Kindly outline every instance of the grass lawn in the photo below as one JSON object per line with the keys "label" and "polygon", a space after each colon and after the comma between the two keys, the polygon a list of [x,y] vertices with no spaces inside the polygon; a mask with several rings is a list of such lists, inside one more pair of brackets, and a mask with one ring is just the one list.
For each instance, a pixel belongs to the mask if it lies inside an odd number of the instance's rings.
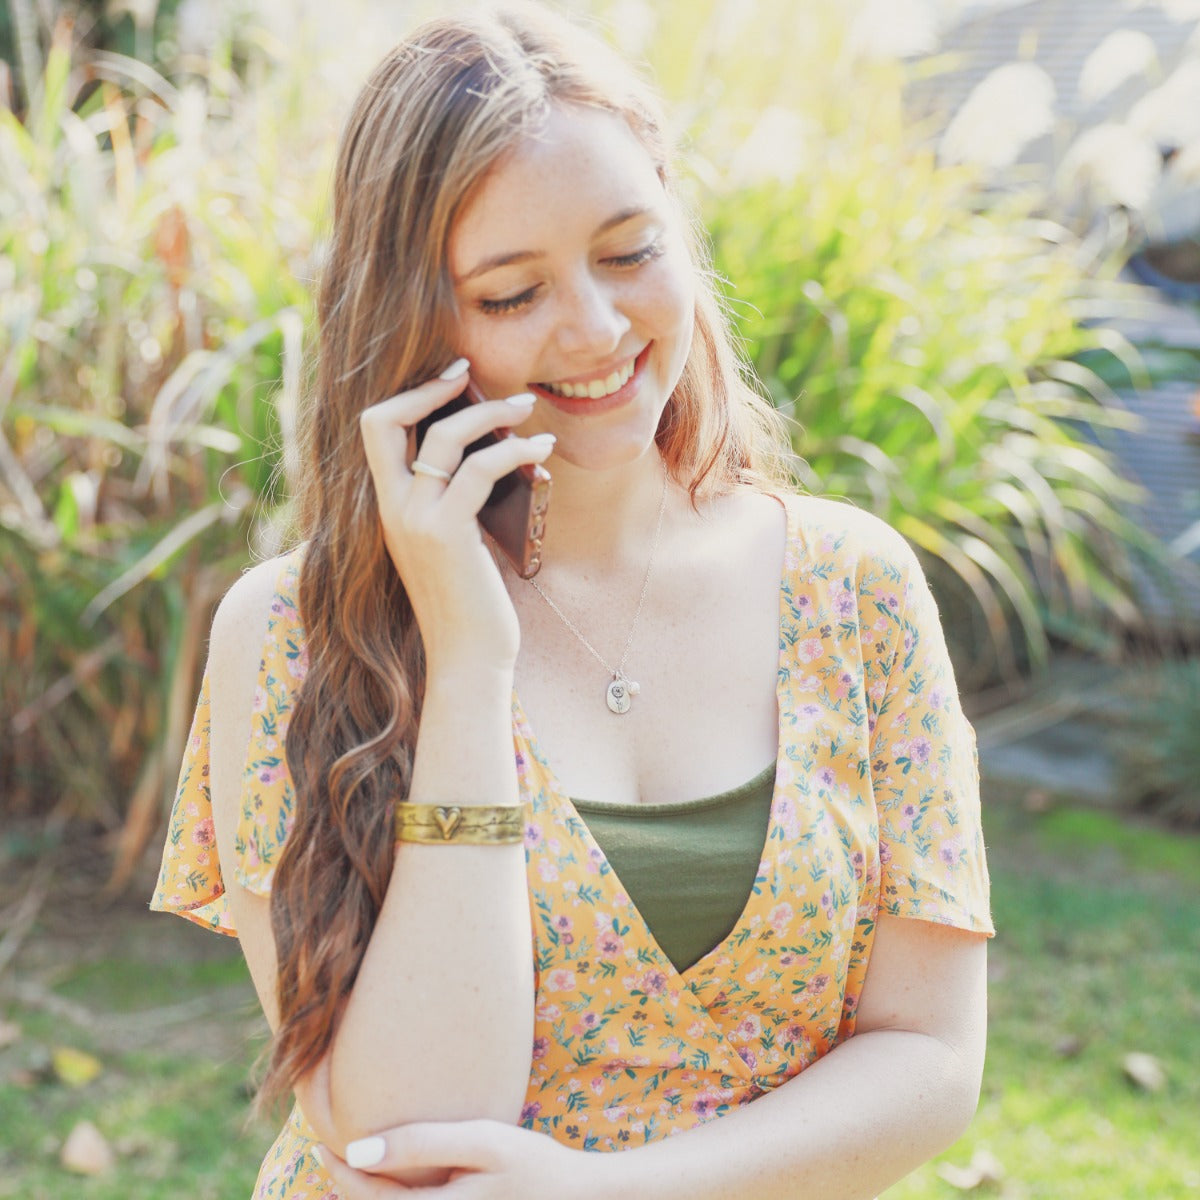
{"label": "grass lawn", "polygon": [[[1065,808],[1026,813],[1019,792],[986,790],[997,937],[991,948],[991,1037],[980,1113],[968,1134],[950,1152],[887,1192],[887,1200],[930,1200],[962,1196],[970,1170],[952,1184],[941,1173],[990,1163],[976,1194],[1065,1200],[1171,1200],[1200,1192],[1200,839],[1161,832],[1103,813]],[[47,909],[0,981],[0,1020],[18,1025],[20,1033],[0,1053],[0,1198],[31,1200],[238,1200],[249,1197],[259,1160],[274,1136],[271,1128],[243,1124],[248,1100],[245,1082],[262,1027],[236,945],[168,917],[148,914],[135,896],[99,912],[77,878],[60,901]],[[116,1167],[93,1179],[69,1174],[57,1163],[61,1143],[81,1118],[94,1122],[116,1153]],[[92,1081],[69,1086],[54,1072],[53,1050],[64,1045],[94,1054],[102,1070]],[[1121,1060],[1130,1052],[1152,1053],[1165,1069],[1167,1083],[1159,1093],[1140,1090],[1124,1077]],[[0,879],[16,875],[0,853]]]}

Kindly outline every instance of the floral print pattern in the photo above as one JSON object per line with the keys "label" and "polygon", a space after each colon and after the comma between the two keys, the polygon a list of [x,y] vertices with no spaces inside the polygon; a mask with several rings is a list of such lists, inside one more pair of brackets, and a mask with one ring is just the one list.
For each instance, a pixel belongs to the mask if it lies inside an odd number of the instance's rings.
{"label": "floral print pattern", "polygon": [[[973,732],[962,714],[934,603],[910,547],[886,525],[843,504],[787,495],[788,537],[780,594],[778,675],[779,749],[768,835],[752,892],[732,932],[697,963],[679,972],[665,955],[543,757],[516,695],[513,700],[514,746],[527,817],[525,840],[537,992],[533,1059],[521,1124],[581,1149],[609,1151],[635,1146],[713,1119],[781,1085],[851,1035],[879,912],[991,934]],[[294,597],[301,557],[284,557],[263,656],[233,869],[244,886],[265,893],[290,823],[294,800],[282,749],[291,699],[307,665]],[[212,841],[207,786],[207,686],[201,691],[154,904],[232,934]],[[307,1133],[295,1112],[263,1165],[255,1200],[318,1200],[329,1183],[308,1155]]]}

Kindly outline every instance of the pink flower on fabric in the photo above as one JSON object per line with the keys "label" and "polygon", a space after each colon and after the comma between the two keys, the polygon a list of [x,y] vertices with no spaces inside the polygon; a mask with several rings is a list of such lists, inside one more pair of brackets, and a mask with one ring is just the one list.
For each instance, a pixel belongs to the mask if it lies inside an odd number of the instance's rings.
{"label": "pink flower on fabric", "polygon": [[820,658],[824,650],[820,638],[812,637],[800,642],[797,647],[798,656],[802,662],[808,663]]}
{"label": "pink flower on fabric", "polygon": [[768,917],[769,922],[777,934],[782,934],[794,916],[794,909],[790,904],[783,902],[776,905],[771,911]]}
{"label": "pink flower on fabric", "polygon": [[747,1041],[756,1039],[762,1034],[762,1027],[760,1019],[755,1015],[747,1015],[737,1026],[737,1035]]}
{"label": "pink flower on fabric", "polygon": [[650,996],[659,996],[665,991],[667,980],[665,974],[657,970],[650,970],[644,974],[640,982],[643,991]]}
{"label": "pink flower on fabric", "polygon": [[610,929],[599,934],[597,938],[597,948],[601,954],[610,956],[618,954],[623,950],[623,941]]}
{"label": "pink flower on fabric", "polygon": [[547,978],[546,984],[548,991],[569,991],[574,989],[576,985],[576,978],[573,971],[561,968],[550,972]]}
{"label": "pink flower on fabric", "polygon": [[544,859],[538,862],[538,868],[539,874],[543,881],[547,883],[557,881],[559,874],[558,869],[555,864]]}

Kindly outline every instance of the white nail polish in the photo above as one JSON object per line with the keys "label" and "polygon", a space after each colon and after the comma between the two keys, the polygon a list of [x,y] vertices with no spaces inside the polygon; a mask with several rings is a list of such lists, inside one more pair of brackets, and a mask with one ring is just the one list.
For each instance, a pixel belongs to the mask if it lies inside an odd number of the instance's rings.
{"label": "white nail polish", "polygon": [[439,379],[446,381],[452,380],[465,373],[469,366],[469,360],[464,357],[460,357],[453,362],[439,374]]}
{"label": "white nail polish", "polygon": [[536,396],[528,392],[522,392],[506,398],[506,403],[515,407],[523,408],[530,407],[536,402]]}
{"label": "white nail polish", "polygon": [[345,1162],[353,1168],[360,1169],[378,1165],[383,1159],[386,1152],[386,1142],[384,1138],[379,1136],[373,1136],[354,1141],[347,1145],[345,1155]]}
{"label": "white nail polish", "polygon": [[532,436],[529,440],[538,448],[545,446],[553,446],[557,440],[556,435],[549,433],[542,433]]}

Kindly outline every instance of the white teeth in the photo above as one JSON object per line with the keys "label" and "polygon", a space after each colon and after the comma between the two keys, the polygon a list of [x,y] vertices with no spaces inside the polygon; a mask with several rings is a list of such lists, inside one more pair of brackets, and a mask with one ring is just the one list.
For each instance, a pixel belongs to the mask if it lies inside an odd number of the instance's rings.
{"label": "white teeth", "polygon": [[545,389],[566,398],[585,398],[598,399],[611,394],[616,391],[630,379],[636,367],[636,360],[632,359],[622,368],[613,372],[603,380],[594,380],[589,383],[542,384]]}

